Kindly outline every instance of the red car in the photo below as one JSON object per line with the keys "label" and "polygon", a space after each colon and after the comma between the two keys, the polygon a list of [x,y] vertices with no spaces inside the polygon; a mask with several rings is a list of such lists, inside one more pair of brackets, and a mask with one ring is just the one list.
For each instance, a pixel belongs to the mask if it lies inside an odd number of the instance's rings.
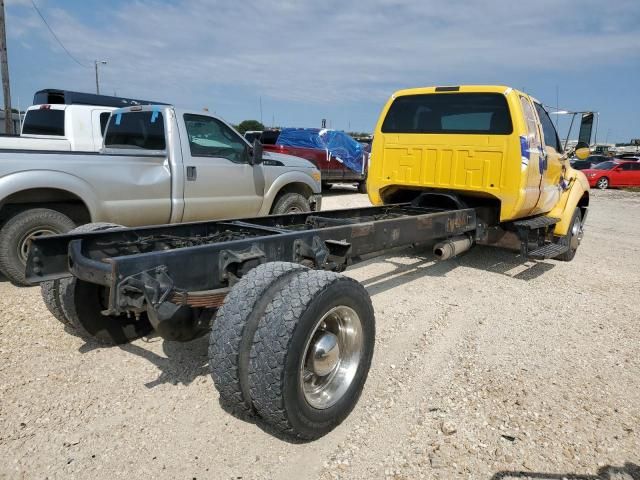
{"label": "red car", "polygon": [[640,187],[640,162],[636,161],[624,161],[614,160],[601,163],[590,169],[581,170],[586,176],[590,186],[602,189],[606,189],[610,187]]}

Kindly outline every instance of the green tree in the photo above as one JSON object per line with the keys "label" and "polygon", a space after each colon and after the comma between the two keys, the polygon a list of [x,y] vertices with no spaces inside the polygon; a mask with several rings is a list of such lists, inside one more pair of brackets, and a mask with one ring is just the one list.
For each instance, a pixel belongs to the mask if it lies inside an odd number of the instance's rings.
{"label": "green tree", "polygon": [[239,124],[237,128],[240,133],[243,134],[247,131],[260,131],[264,130],[264,125],[256,120],[244,120]]}

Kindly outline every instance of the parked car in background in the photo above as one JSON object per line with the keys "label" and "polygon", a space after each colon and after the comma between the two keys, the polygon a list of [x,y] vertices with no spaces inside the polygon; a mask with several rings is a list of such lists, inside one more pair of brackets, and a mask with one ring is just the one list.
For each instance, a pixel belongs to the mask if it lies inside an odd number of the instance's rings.
{"label": "parked car in background", "polygon": [[620,160],[635,161],[640,161],[640,153],[623,153],[625,154],[620,154],[616,155],[616,158]]}
{"label": "parked car in background", "polygon": [[570,163],[572,167],[577,170],[584,170],[589,169],[598,164],[604,162],[612,160],[612,157],[605,155],[591,155],[583,160],[574,159]]}
{"label": "parked car in background", "polygon": [[21,135],[0,137],[0,149],[74,151],[98,151],[102,145],[102,134],[114,107],[79,105],[55,105],[46,104],[29,107],[25,115]]}
{"label": "parked car in background", "polygon": [[62,152],[0,151],[0,271],[15,284],[25,284],[24,269],[30,240],[38,236],[67,232],[76,226],[91,222],[107,222],[127,226],[136,226],[302,212],[320,209],[320,172],[313,164],[301,158],[269,152],[263,155],[260,142],[253,146],[222,120],[199,111],[193,112],[162,105],[130,107],[113,111],[105,132],[104,147],[100,152],[72,153]]}
{"label": "parked car in background", "polygon": [[265,150],[293,155],[304,158],[310,161],[321,171],[323,187],[330,188],[333,183],[356,183],[360,193],[366,193],[366,183],[369,154],[361,144],[344,132],[326,129],[316,129],[288,128],[280,130],[268,130],[263,132],[260,138]]}
{"label": "parked car in background", "polygon": [[94,152],[102,148],[102,137],[112,110],[129,105],[151,104],[149,101],[52,89],[45,89],[34,93],[34,105],[28,108],[24,118],[21,135],[0,137],[0,149],[25,150],[81,151]]}
{"label": "parked car in background", "polygon": [[634,161],[628,161],[612,160],[598,164],[591,169],[583,170],[591,187],[595,187],[603,190],[612,187],[640,187],[640,162]]}

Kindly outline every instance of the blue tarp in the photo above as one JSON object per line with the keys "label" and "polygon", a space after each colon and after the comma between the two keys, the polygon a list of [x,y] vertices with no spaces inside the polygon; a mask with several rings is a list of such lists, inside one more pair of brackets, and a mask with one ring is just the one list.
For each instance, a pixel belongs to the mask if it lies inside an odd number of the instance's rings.
{"label": "blue tarp", "polygon": [[330,155],[350,169],[356,172],[362,173],[364,165],[364,151],[362,145],[344,132],[340,131],[325,129],[306,129],[284,128],[281,132],[275,144],[286,146],[321,149],[326,151]]}

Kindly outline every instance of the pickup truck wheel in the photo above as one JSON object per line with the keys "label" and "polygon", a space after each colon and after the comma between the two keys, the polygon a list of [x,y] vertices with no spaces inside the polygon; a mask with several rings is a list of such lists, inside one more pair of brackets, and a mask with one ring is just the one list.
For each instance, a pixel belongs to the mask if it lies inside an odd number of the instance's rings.
{"label": "pickup truck wheel", "polygon": [[287,435],[308,440],[319,438],[333,429],[345,419],[357,403],[368,374],[374,349],[375,329],[374,313],[370,298],[363,286],[354,280],[336,273],[311,270],[299,274],[275,295],[260,321],[251,348],[249,366],[249,387],[252,400],[258,414],[274,428]]}
{"label": "pickup truck wheel", "polygon": [[299,213],[310,212],[311,210],[310,204],[307,198],[302,195],[295,193],[286,193],[277,199],[271,211],[272,214],[282,214]]}
{"label": "pickup truck wheel", "polygon": [[25,267],[28,254],[29,240],[38,236],[64,233],[74,228],[75,224],[70,218],[63,214],[54,210],[42,208],[36,208],[19,213],[8,220],[0,232],[0,271],[14,284],[24,286],[30,285],[25,278]]}
{"label": "pickup truck wheel", "polygon": [[[57,320],[66,325],[69,325],[69,320],[67,319],[62,306],[60,295],[60,280],[53,280],[40,283],[43,302],[49,311]],[[94,223],[82,225],[70,231],[70,233],[80,233],[92,231],[106,230],[107,229],[121,227],[121,225],[103,222]]]}
{"label": "pickup truck wheel", "polygon": [[565,245],[569,245],[569,250],[555,258],[558,260],[565,261],[571,261],[574,257],[583,237],[583,228],[581,210],[576,208],[573,215],[571,224],[568,233],[560,239],[559,243]]}
{"label": "pickup truck wheel", "polygon": [[[75,277],[69,277],[57,281],[58,287],[59,301],[66,321],[76,335],[87,341],[93,341],[107,345],[127,343],[148,334],[153,330],[145,312],[141,314],[137,320],[134,316],[121,315],[115,316],[106,316],[101,313],[107,306],[109,290],[105,287],[80,280]],[[79,233],[104,230],[121,227],[120,225],[105,223],[93,223],[80,226],[72,231],[72,233]]]}
{"label": "pickup truck wheel", "polygon": [[224,407],[237,414],[251,415],[253,410],[248,383],[248,372],[249,354],[255,332],[267,306],[278,291],[295,277],[295,275],[308,269],[299,264],[284,262],[270,262],[258,266],[242,277],[227,296],[222,307],[218,311],[210,333],[209,362],[212,378],[220,396],[220,401]]}
{"label": "pickup truck wheel", "polygon": [[106,316],[101,313],[107,306],[109,293],[109,289],[103,286],[83,281],[74,277],[60,280],[60,294],[61,302],[65,316],[68,320],[70,325],[78,336],[86,341],[93,341],[106,345],[114,345],[127,343],[150,333],[153,329],[145,313],[140,314],[137,320],[134,315],[129,316],[125,314],[120,315]]}
{"label": "pickup truck wheel", "polygon": [[52,315],[59,321],[65,325],[69,325],[69,322],[65,315],[61,302],[59,288],[60,284],[60,280],[55,280],[41,283],[41,293],[44,304]]}
{"label": "pickup truck wheel", "polygon": [[366,194],[367,192],[367,188],[366,181],[362,181],[357,184],[357,189],[358,193],[362,194]]}

